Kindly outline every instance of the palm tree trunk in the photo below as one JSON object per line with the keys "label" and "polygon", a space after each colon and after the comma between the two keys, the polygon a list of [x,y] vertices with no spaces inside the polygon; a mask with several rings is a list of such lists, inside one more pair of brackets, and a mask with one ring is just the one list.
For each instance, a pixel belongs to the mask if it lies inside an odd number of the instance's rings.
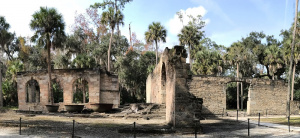
{"label": "palm tree trunk", "polygon": [[298,0],[296,0],[295,16],[294,23],[293,33],[293,37],[291,47],[291,53],[290,62],[289,73],[288,77],[289,75],[288,82],[288,88],[287,101],[286,116],[289,117],[290,115],[290,104],[291,88],[292,69],[294,58],[293,60],[294,52],[295,39],[296,31],[297,22],[298,14]]}
{"label": "palm tree trunk", "polygon": [[107,54],[108,52],[108,59],[107,63],[108,61],[107,67],[107,71],[111,72],[110,71],[110,56],[111,46],[112,40],[114,29],[112,28],[110,39],[108,51]]}
{"label": "palm tree trunk", "polygon": [[51,46],[51,42],[49,37],[49,33],[47,36],[47,50],[48,66],[48,92],[50,96],[50,102],[52,106],[54,101],[53,98],[52,88],[51,85],[52,87],[51,82],[51,61],[50,54]]}
{"label": "palm tree trunk", "polygon": [[[237,110],[239,110],[239,82],[237,82]],[[237,62],[237,73],[236,71],[237,75],[237,80],[239,77],[239,65]]]}
{"label": "palm tree trunk", "polygon": [[241,81],[241,109],[243,112],[243,83]]}
{"label": "palm tree trunk", "polygon": [[[0,107],[3,107],[3,99],[2,86],[2,63],[0,60]],[[0,58],[2,58],[1,56]]]}
{"label": "palm tree trunk", "polygon": [[155,39],[156,47],[156,66],[158,63],[158,50],[157,41]]}
{"label": "palm tree trunk", "polygon": [[291,89],[291,101],[293,101],[294,95],[294,82],[295,76],[296,64],[294,64],[293,69],[292,82],[291,86],[292,84]]}
{"label": "palm tree trunk", "polygon": [[191,54],[191,50],[190,43],[188,46],[189,56],[190,70],[192,70],[192,63]]}

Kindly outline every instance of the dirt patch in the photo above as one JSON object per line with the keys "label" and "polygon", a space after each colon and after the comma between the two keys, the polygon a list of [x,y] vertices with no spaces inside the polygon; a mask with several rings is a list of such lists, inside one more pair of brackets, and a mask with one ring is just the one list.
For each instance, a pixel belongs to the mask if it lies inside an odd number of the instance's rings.
{"label": "dirt patch", "polygon": [[[73,127],[73,119],[75,122],[75,135],[79,136],[104,137],[125,137],[131,134],[123,133],[118,133],[118,130],[122,128],[133,128],[133,122],[136,122],[136,127],[141,127],[144,125],[152,125],[153,127],[158,126],[163,126],[165,120],[152,120],[134,119],[112,118],[106,117],[92,118],[80,117],[80,114],[70,115],[69,113],[61,114],[50,114],[34,115],[32,116],[27,114],[23,114],[11,112],[0,113],[0,134],[19,134],[19,123],[20,117],[22,124],[22,134],[25,135],[50,136],[66,137],[70,137],[72,133]],[[10,128],[10,132],[5,132],[9,128]],[[5,127],[7,129],[1,129]]]}
{"label": "dirt patch", "polygon": [[[132,110],[130,105],[123,106],[123,108],[115,109],[108,113],[99,113],[95,112],[91,113],[68,113],[66,112],[54,113],[32,114],[28,112],[24,113],[16,112],[11,110],[7,110],[0,113],[0,135],[19,135],[20,117],[22,122],[21,129],[22,135],[30,135],[46,137],[50,136],[53,137],[71,137],[73,130],[73,119],[74,121],[74,132],[76,136],[81,137],[89,136],[92,137],[124,137],[133,136],[133,131],[129,131],[125,133],[119,133],[119,130],[133,129],[135,121],[137,131],[138,130],[155,129],[159,128],[164,129],[167,127],[170,128],[170,127],[166,125],[164,118],[145,118],[146,114],[151,114],[151,109],[156,106],[149,104],[137,104],[136,109]],[[138,134],[136,135],[143,135],[136,131]]]}

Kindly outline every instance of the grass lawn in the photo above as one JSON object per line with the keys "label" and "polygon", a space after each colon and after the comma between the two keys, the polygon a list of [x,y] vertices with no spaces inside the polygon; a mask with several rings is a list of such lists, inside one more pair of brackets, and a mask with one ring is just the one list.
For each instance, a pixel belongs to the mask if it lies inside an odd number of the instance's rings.
{"label": "grass lawn", "polygon": [[[261,122],[265,122],[277,124],[288,125],[288,121],[287,118],[283,117],[281,118],[261,118],[260,120]],[[300,126],[300,117],[291,117],[290,120],[290,125],[293,126]],[[257,119],[252,119],[255,120],[259,120]]]}
{"label": "grass lawn", "polygon": [[9,110],[15,110],[19,108],[16,106],[6,106],[1,108],[0,107],[0,112],[5,112]]}

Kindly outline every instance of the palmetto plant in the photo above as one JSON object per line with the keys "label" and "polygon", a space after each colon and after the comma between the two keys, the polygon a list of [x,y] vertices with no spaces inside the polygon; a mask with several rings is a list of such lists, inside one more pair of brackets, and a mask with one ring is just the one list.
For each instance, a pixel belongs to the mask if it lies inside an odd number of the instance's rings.
{"label": "palmetto plant", "polygon": [[150,43],[154,41],[155,42],[156,50],[156,65],[158,62],[158,47],[157,43],[161,41],[164,42],[166,42],[167,32],[168,31],[164,28],[165,27],[161,25],[160,22],[153,22],[153,23],[149,25],[148,30],[149,31],[145,32],[145,38],[147,43]]}
{"label": "palmetto plant", "polygon": [[207,75],[218,74],[222,72],[222,65],[223,63],[222,58],[219,52],[215,51],[210,51],[206,49],[197,52],[195,56],[195,63],[193,63],[193,65],[192,72],[195,74]]}
{"label": "palmetto plant", "polygon": [[276,78],[274,77],[277,70],[277,69],[281,68],[284,63],[282,53],[279,47],[280,46],[274,45],[272,45],[268,47],[265,51],[265,53],[264,51],[266,57],[265,58],[265,64],[268,64],[270,69],[272,73],[272,80],[273,80]]}
{"label": "palmetto plant", "polygon": [[40,11],[37,12],[32,15],[33,19],[31,20],[30,25],[31,29],[35,31],[35,34],[31,37],[32,41],[35,41],[39,43],[39,44],[43,44],[47,50],[47,54],[48,72],[49,77],[48,84],[48,88],[50,96],[50,101],[52,105],[53,103],[53,97],[51,81],[51,61],[50,52],[51,48],[56,48],[62,45],[62,41],[64,40],[65,36],[64,30],[65,26],[65,24],[63,20],[62,15],[58,13],[57,12],[54,8],[48,8],[40,7]]}

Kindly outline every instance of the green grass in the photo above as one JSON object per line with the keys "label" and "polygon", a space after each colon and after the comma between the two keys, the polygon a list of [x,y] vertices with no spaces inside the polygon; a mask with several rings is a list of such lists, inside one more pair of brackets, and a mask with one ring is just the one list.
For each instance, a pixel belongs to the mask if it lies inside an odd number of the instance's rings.
{"label": "green grass", "polygon": [[1,108],[4,108],[2,109],[11,110],[17,110],[18,108],[18,106],[6,106]]}
{"label": "green grass", "polygon": [[6,106],[1,108],[0,107],[0,112],[6,112],[10,110],[15,110],[19,108],[16,106]]}
{"label": "green grass", "polygon": [[[288,125],[288,121],[287,118],[283,117],[281,118],[261,118],[260,120],[261,122],[265,122],[277,124]],[[300,126],[300,117],[291,117],[290,120],[290,125],[293,126]],[[259,120],[257,119],[252,119],[255,120]]]}

